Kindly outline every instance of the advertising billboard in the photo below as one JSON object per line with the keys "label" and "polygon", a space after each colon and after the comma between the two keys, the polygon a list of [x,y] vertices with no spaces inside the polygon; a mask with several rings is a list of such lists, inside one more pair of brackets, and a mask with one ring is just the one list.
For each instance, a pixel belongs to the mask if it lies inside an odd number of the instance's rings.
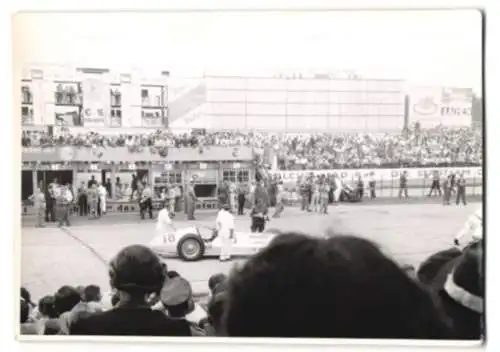
{"label": "advertising billboard", "polygon": [[106,125],[109,117],[110,109],[110,101],[109,84],[103,80],[91,77],[83,80],[82,82],[83,104],[83,126],[88,127],[102,127]]}
{"label": "advertising billboard", "polygon": [[408,103],[409,103],[408,112],[408,121],[410,126],[418,122],[425,128],[430,128],[438,125],[449,126],[470,126],[472,121],[472,104],[473,94],[472,89],[449,88],[437,87],[413,87],[410,91]]}

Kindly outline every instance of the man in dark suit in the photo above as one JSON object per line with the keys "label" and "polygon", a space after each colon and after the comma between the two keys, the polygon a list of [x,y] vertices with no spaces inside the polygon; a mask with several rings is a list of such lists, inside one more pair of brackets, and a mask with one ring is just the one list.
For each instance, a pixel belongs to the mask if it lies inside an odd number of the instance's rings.
{"label": "man in dark suit", "polygon": [[109,274],[111,287],[117,291],[118,302],[113,309],[81,318],[69,326],[70,335],[131,336],[192,336],[189,323],[183,319],[176,319],[166,316],[163,312],[151,309],[150,302],[146,299],[153,294],[159,295],[166,279],[166,271],[160,260],[149,248],[139,245],[132,245],[121,250],[110,263]]}
{"label": "man in dark suit", "polygon": [[265,228],[265,224],[268,212],[269,202],[269,196],[262,180],[257,180],[257,186],[255,190],[254,201],[254,205],[251,212],[251,232],[263,232]]}

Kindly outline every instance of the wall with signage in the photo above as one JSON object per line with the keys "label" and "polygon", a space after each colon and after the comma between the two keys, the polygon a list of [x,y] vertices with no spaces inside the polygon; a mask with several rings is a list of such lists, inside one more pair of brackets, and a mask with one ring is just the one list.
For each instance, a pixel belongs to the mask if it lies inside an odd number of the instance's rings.
{"label": "wall with signage", "polygon": [[126,147],[105,148],[71,147],[50,147],[46,148],[34,147],[23,148],[22,153],[22,162],[50,162],[54,163],[63,162],[127,162],[131,163],[136,162],[187,162],[228,161],[251,160],[253,155],[252,148],[243,146],[233,148],[221,147],[212,147],[208,148],[202,152],[197,148],[168,148],[166,156],[160,155],[154,147],[145,147],[131,151]]}
{"label": "wall with signage", "polygon": [[431,179],[436,171],[438,171],[441,177],[452,174],[459,174],[463,173],[465,177],[469,177],[482,178],[482,167],[437,167],[435,168],[416,168],[382,169],[347,169],[325,170],[311,170],[289,171],[270,171],[269,174],[278,176],[285,182],[296,182],[301,178],[311,175],[330,175],[337,174],[342,180],[349,181],[354,181],[360,176],[365,180],[369,178],[373,175],[376,179],[380,180],[385,179],[385,180],[398,179],[403,171],[406,171],[408,175],[408,179]]}
{"label": "wall with signage", "polygon": [[424,128],[430,128],[441,124],[445,126],[470,126],[472,122],[472,107],[473,93],[472,89],[447,88],[439,87],[411,87],[408,102],[408,121],[410,126],[417,122]]}

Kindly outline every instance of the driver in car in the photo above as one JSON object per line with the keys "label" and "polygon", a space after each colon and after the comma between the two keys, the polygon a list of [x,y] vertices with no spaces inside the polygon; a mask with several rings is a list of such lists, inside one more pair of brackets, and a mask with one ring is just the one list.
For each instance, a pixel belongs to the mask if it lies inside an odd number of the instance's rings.
{"label": "driver in car", "polygon": [[163,202],[163,207],[158,214],[156,228],[157,235],[165,236],[167,233],[171,232],[175,232],[176,230],[175,226],[173,225],[172,218],[173,217],[169,210],[168,201],[164,201],[166,202]]}
{"label": "driver in car", "polygon": [[234,224],[234,216],[230,212],[230,206],[228,203],[224,203],[219,211],[217,215],[216,222],[216,230],[218,234],[221,238],[221,250],[219,260],[222,261],[227,261],[231,259],[232,241],[233,243],[235,225]]}

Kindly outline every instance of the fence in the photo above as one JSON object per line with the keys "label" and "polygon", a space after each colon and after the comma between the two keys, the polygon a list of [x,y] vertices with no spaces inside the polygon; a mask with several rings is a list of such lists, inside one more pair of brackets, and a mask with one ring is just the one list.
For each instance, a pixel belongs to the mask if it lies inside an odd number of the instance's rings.
{"label": "fence", "polygon": [[[387,180],[380,179],[376,181],[375,193],[377,198],[382,199],[398,198],[399,194],[399,180],[395,179]],[[408,196],[414,198],[426,197],[429,193],[432,182],[432,180],[424,179],[418,180],[408,180]],[[482,178],[473,177],[467,179],[466,195],[469,197],[482,197],[483,193]],[[300,196],[296,185],[291,186],[284,183],[285,195],[285,201],[289,206],[300,202]],[[369,198],[369,190],[367,182],[364,183],[364,196]],[[343,181],[354,188],[355,184],[355,180],[354,179],[349,182]]]}
{"label": "fence", "polygon": [[362,177],[364,183],[365,195],[369,194],[368,181],[373,177],[376,183],[375,189],[377,198],[397,198],[399,194],[400,175],[403,171],[407,172],[408,195],[413,198],[428,196],[435,172],[438,172],[441,178],[441,183],[445,176],[452,174],[458,175],[463,174],[466,181],[466,196],[482,197],[483,193],[483,180],[481,167],[467,167],[463,168],[453,167],[436,167],[434,168],[383,169],[371,169],[315,170],[289,171],[274,171],[270,174],[283,181],[285,192],[285,197],[288,203],[294,203],[300,199],[298,190],[297,181],[302,178],[309,175],[327,175],[337,174],[344,184],[356,188],[358,178]]}

